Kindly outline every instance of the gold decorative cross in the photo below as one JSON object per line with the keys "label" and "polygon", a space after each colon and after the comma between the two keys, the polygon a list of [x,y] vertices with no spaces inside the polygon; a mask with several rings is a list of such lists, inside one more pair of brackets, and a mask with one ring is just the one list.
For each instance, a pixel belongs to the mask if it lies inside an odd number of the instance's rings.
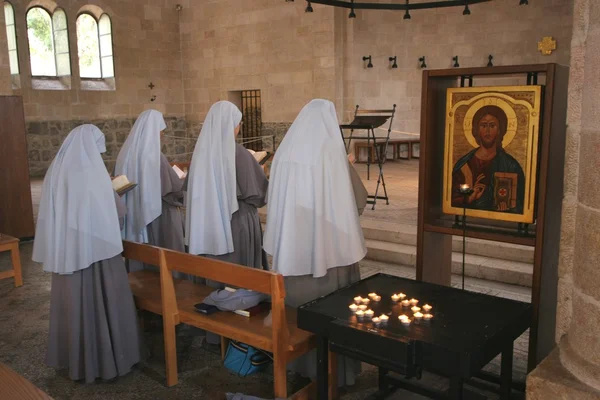
{"label": "gold decorative cross", "polygon": [[539,42],[538,43],[538,49],[542,54],[543,55],[551,55],[554,50],[556,50],[557,46],[556,41],[551,37],[543,37],[541,41]]}

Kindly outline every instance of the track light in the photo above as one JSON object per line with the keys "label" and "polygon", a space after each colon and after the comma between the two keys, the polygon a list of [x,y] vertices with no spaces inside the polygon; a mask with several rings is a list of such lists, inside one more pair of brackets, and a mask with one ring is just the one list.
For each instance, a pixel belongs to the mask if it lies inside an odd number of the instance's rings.
{"label": "track light", "polygon": [[420,68],[427,68],[427,66],[425,60],[425,56],[423,56],[419,58],[419,60],[421,63]]}
{"label": "track light", "polygon": [[406,10],[405,14],[403,18],[405,20],[410,20],[411,18],[411,14],[410,16],[408,5],[409,7],[409,0],[406,0]]}
{"label": "track light", "polygon": [[393,65],[392,63],[391,68],[396,69],[394,68],[398,68],[397,61],[397,56],[393,56],[395,57],[389,57],[389,61],[392,62],[393,60]]}
{"label": "track light", "polygon": [[356,18],[356,16],[353,5],[354,4],[354,0],[351,1],[352,5],[351,12],[350,12],[348,17],[351,18]]}
{"label": "track light", "polygon": [[465,8],[463,12],[463,15],[471,15],[470,8],[469,10],[468,0],[465,0]]}
{"label": "track light", "polygon": [[367,65],[367,68],[373,68],[372,59],[371,55],[367,56],[363,56],[363,61],[367,61],[367,60],[369,61]]}
{"label": "track light", "polygon": [[313,9],[310,1],[307,2],[307,8],[306,6],[305,12],[311,12],[312,14],[313,10]]}
{"label": "track light", "polygon": [[519,5],[528,5],[528,0],[520,0]]}

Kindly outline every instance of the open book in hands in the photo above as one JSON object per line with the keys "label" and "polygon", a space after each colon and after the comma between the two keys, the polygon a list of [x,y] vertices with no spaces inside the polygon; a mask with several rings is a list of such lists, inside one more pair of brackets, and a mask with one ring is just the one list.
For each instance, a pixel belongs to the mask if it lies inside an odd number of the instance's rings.
{"label": "open book in hands", "polygon": [[250,149],[247,149],[254,157],[259,164],[261,165],[266,161],[267,161],[271,154],[265,151],[259,151],[257,152]]}
{"label": "open book in hands", "polygon": [[119,176],[112,178],[112,184],[113,188],[117,193],[120,197],[121,196],[128,192],[137,186],[137,184],[130,182],[129,182],[128,178],[124,175],[119,175]]}
{"label": "open book in hands", "polygon": [[187,172],[180,169],[177,165],[173,165],[172,167],[174,171],[175,171],[179,178],[180,179],[185,179],[187,175]]}

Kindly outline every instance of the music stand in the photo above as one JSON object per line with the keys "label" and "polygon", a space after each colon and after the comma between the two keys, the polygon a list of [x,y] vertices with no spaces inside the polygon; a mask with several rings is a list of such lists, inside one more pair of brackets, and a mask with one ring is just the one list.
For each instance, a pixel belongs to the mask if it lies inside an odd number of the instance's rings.
{"label": "music stand", "polygon": [[[394,104],[392,109],[384,110],[359,110],[359,104],[356,107],[353,121],[349,124],[340,125],[340,131],[346,147],[347,153],[353,139],[367,139],[367,180],[370,180],[371,149],[370,144],[372,140],[379,171],[375,194],[369,196],[368,204],[372,204],[374,211],[377,199],[386,200],[386,204],[389,205],[389,199],[386,188],[383,172],[383,165],[386,157],[393,119],[395,113],[396,105]],[[384,125],[389,120],[387,135],[377,137],[374,130]],[[367,136],[354,136],[354,130],[367,130]],[[383,186],[384,196],[378,196],[380,184]],[[344,137],[344,129],[350,129],[350,133],[349,137]]]}

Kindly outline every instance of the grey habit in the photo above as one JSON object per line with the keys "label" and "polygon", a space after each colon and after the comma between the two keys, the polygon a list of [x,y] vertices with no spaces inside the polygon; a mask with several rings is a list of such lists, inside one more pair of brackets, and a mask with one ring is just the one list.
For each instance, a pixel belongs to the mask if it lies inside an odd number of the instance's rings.
{"label": "grey habit", "polygon": [[[326,275],[317,279],[310,275],[284,277],[286,296],[285,301],[287,305],[296,308],[308,302],[329,294],[337,290],[360,280],[359,263],[329,269]],[[361,362],[342,356],[337,356],[338,364],[338,386],[354,385],[356,376],[361,372]],[[316,349],[289,364],[288,369],[312,379],[316,379]],[[357,208],[361,215],[367,203],[368,193],[354,167],[350,164],[350,174]]]}
{"label": "grey habit", "polygon": [[[210,255],[201,255],[206,257],[249,267],[268,270],[267,256],[262,247],[262,228],[257,210],[266,204],[266,196],[268,189],[268,181],[262,168],[251,153],[240,144],[236,142],[236,175],[238,210],[232,216],[231,220],[232,236],[234,247],[234,252],[218,256]],[[215,344],[221,343],[218,335],[207,332],[206,339],[208,343]],[[207,285],[220,289],[224,287],[222,283],[207,280]],[[183,188],[187,190],[187,178]]]}
{"label": "grey habit", "polygon": [[[71,380],[85,380],[88,384],[99,378],[107,380],[129,373],[134,365],[140,361],[140,339],[134,302],[128,279],[124,261],[120,254],[109,259],[96,262],[84,269],[69,275],[52,274],[49,336],[46,363],[54,368],[67,368]],[[122,199],[115,193],[115,199],[121,226],[126,212],[126,207]]]}

